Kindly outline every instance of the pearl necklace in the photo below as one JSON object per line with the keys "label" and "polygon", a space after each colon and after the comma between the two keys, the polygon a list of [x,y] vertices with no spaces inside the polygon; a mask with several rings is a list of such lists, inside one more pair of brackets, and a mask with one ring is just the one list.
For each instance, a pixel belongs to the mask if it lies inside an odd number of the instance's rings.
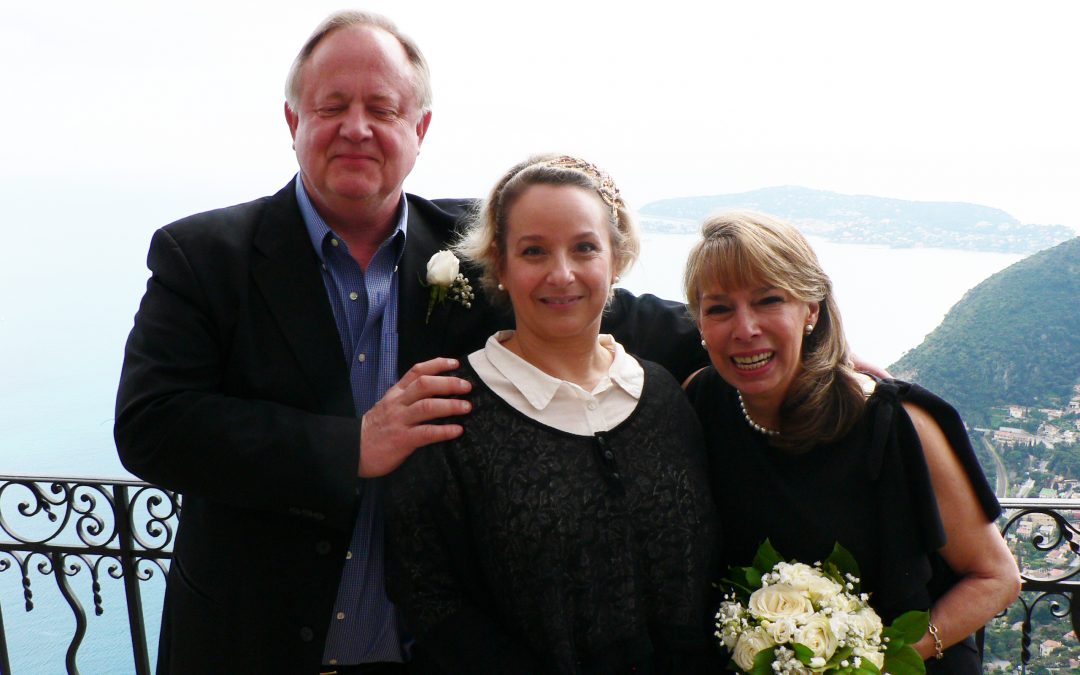
{"label": "pearl necklace", "polygon": [[746,421],[752,429],[766,436],[770,437],[779,436],[780,434],[779,430],[770,429],[760,425],[753,420],[747,410],[741,392],[737,391],[739,405],[742,413]]}

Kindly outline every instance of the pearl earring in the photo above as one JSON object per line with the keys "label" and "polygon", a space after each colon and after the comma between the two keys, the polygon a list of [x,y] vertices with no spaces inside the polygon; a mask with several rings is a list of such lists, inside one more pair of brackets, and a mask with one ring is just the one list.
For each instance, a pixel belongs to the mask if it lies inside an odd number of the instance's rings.
{"label": "pearl earring", "polygon": [[505,291],[505,287],[504,286],[500,281],[497,285],[497,289],[500,291]]}
{"label": "pearl earring", "polygon": [[812,333],[814,328],[814,324],[810,323],[808,323],[805,328],[805,334],[808,336]]}
{"label": "pearl earring", "polygon": [[707,344],[705,340],[703,338],[701,341],[701,345],[702,347],[707,349]]}

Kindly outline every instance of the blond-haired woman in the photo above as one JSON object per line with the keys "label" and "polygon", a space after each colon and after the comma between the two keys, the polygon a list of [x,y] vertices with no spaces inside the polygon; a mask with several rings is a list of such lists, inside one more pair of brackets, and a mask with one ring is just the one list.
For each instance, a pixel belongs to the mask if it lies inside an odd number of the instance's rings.
{"label": "blond-haired woman", "polygon": [[388,587],[433,673],[693,673],[703,666],[708,654],[706,597],[716,541],[700,428],[675,379],[660,366],[631,357],[599,326],[615,280],[635,259],[640,244],[630,215],[611,177],[590,163],[569,156],[540,156],[515,166],[494,186],[458,251],[484,269],[483,284],[513,310],[515,330],[495,333],[484,348],[470,355],[459,375],[471,381],[473,412],[463,420],[464,436],[414,454],[393,477],[390,502]]}
{"label": "blond-haired woman", "polygon": [[949,404],[917,385],[891,380],[874,380],[853,370],[831,284],[806,239],[791,225],[761,214],[738,212],[711,217],[702,226],[702,238],[690,252],[684,279],[688,300],[713,365],[689,379],[687,390],[705,428],[711,467],[711,482],[724,532],[723,564],[748,566],[758,545],[767,537],[782,555],[809,563],[826,558],[837,541],[854,554],[863,574],[863,589],[886,622],[909,609],[930,610],[932,629],[915,645],[931,672],[959,674],[981,672],[971,634],[1011,602],[1019,592],[1017,565],[992,522],[1001,510],[980,469],[959,416]]}

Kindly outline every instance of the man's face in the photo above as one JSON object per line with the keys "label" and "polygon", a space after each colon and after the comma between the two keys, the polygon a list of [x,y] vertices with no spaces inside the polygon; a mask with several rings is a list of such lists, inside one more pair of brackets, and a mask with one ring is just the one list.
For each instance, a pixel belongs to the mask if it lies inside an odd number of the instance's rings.
{"label": "man's face", "polygon": [[370,26],[352,26],[335,30],[319,43],[300,72],[299,95],[295,111],[286,104],[286,116],[306,189],[321,213],[330,218],[362,209],[372,212],[398,202],[402,183],[412,169],[430,119],[430,113],[420,116],[414,85],[415,72],[398,40],[384,31]]}

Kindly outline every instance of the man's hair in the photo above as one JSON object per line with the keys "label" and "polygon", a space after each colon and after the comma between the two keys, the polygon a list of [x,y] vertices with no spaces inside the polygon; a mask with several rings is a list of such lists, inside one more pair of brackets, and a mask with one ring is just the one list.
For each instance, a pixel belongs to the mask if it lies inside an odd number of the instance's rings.
{"label": "man's hair", "polygon": [[403,34],[391,20],[377,13],[353,10],[343,10],[331,14],[319,24],[300,50],[293,62],[286,79],[285,94],[289,107],[295,111],[298,107],[303,67],[321,41],[336,30],[352,26],[369,26],[385,31],[391,35],[401,44],[414,70],[413,87],[421,116],[431,110],[432,102],[432,93],[429,66],[418,45],[409,37]]}

